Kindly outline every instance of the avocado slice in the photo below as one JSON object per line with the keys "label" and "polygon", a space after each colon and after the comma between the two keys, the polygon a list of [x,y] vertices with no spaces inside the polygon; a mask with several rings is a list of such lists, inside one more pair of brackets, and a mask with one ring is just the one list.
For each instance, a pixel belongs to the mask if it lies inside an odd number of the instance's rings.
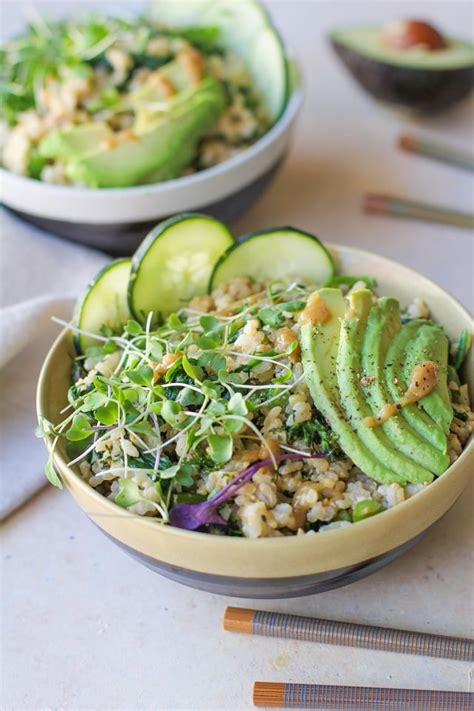
{"label": "avocado slice", "polygon": [[460,40],[443,38],[443,44],[438,48],[428,48],[421,42],[412,46],[394,48],[386,46],[383,41],[383,27],[353,27],[337,29],[330,34],[330,41],[334,50],[349,72],[360,85],[377,99],[424,112],[439,111],[450,107],[462,100],[470,93],[474,83],[474,47],[471,43]]}
{"label": "avocado slice", "polygon": [[393,471],[381,461],[366,447],[352,427],[342,406],[338,388],[336,365],[340,336],[340,322],[344,317],[348,304],[339,289],[323,288],[317,292],[328,312],[328,318],[315,326],[309,322],[302,325],[301,336],[302,362],[306,381],[315,405],[328,421],[342,449],[365,474],[382,483],[407,482],[405,477]]}
{"label": "avocado slice", "polygon": [[366,289],[362,289],[350,294],[350,308],[342,320],[336,368],[340,396],[346,416],[360,439],[379,461],[384,462],[392,471],[401,473],[405,479],[413,483],[424,483],[433,480],[433,475],[429,470],[406,456],[396,448],[381,427],[371,427],[365,422],[365,418],[374,416],[365,396],[361,381],[362,370],[361,355],[362,345],[367,325],[368,316],[372,308],[372,292]]}
{"label": "avocado slice", "polygon": [[119,143],[116,147],[97,151],[72,162],[67,167],[67,174],[74,181],[86,184],[90,187],[125,187],[150,181],[150,175],[156,181],[178,177],[182,170],[194,157],[198,140],[215,122],[227,104],[227,94],[222,84],[208,77],[194,87],[183,92],[177,105],[168,112],[160,115],[148,128],[135,136],[135,140],[129,139]]}
{"label": "avocado slice", "polygon": [[[407,387],[405,382],[403,370],[407,354],[418,333],[419,329],[428,323],[425,319],[415,319],[404,324],[394,338],[387,352],[384,368],[385,382],[393,402],[397,401],[404,396]],[[447,439],[444,431],[422,408],[419,403],[404,406],[401,411],[401,416],[424,438],[443,453],[447,453]]]}
{"label": "avocado slice", "polygon": [[[364,394],[375,416],[385,404],[392,401],[384,379],[384,365],[387,352],[392,341],[401,328],[400,315],[400,305],[397,299],[389,297],[381,297],[370,312],[362,346],[362,372],[365,379]],[[442,474],[449,466],[449,457],[423,438],[409,424],[400,413],[391,417],[380,426],[395,448],[436,475]]]}
{"label": "avocado slice", "polygon": [[408,351],[403,370],[404,380],[408,387],[413,369],[416,365],[428,360],[433,361],[438,364],[438,377],[436,386],[433,391],[420,400],[420,405],[428,415],[432,418],[445,434],[449,433],[453,414],[447,382],[447,374],[449,343],[442,327],[436,324],[426,324],[419,329],[415,340]]}
{"label": "avocado slice", "polygon": [[93,122],[55,130],[45,136],[38,145],[38,150],[41,156],[48,159],[60,159],[66,161],[70,159],[78,159],[97,151],[102,142],[110,138],[113,134],[112,129],[104,122]]}

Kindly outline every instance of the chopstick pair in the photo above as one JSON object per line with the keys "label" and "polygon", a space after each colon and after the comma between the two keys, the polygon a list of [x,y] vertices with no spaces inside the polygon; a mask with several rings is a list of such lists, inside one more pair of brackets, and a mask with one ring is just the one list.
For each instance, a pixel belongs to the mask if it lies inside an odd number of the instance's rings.
{"label": "chopstick pair", "polygon": [[[472,214],[411,200],[396,196],[373,193],[367,193],[363,199],[363,208],[365,212],[373,214],[387,215],[449,225],[466,229],[474,230],[474,215]],[[449,146],[432,141],[405,134],[398,138],[398,146],[404,151],[431,158],[470,171],[474,171],[474,156],[463,153]]]}
{"label": "chopstick pair", "polygon": [[[305,641],[436,657],[447,659],[472,662],[474,658],[474,640],[321,619],[241,608],[227,607],[224,616],[224,629],[228,631]],[[295,708],[356,709],[371,711],[378,709],[403,709],[409,711],[462,711],[473,708],[474,695],[468,692],[438,691],[380,688],[277,683],[257,681],[254,686],[253,700],[256,706]]]}

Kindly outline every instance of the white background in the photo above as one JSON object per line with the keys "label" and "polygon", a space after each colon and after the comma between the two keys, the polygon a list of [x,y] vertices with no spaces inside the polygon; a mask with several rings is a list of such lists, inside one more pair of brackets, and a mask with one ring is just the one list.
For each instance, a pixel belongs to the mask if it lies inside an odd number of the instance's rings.
{"label": "white background", "polygon": [[[3,709],[86,709],[92,711],[132,709],[251,709],[251,687],[254,679],[468,690],[470,666],[462,663],[234,635],[221,631],[225,604],[238,602],[177,586],[130,560],[85,519],[67,494],[46,489],[4,525],[2,564],[3,621],[2,628]],[[444,115],[419,121],[380,107],[358,89],[332,55],[325,38],[328,29],[341,24],[372,22],[411,15],[413,2],[306,2],[287,0],[268,3],[279,28],[303,65],[308,96],[289,159],[270,190],[235,227],[239,233],[277,224],[291,224],[313,231],[324,240],[358,246],[390,256],[430,276],[472,308],[473,237],[468,232],[445,227],[364,215],[359,208],[364,190],[387,192],[473,211],[473,185],[468,173],[396,151],[394,140],[401,130],[420,131],[472,151],[472,103]],[[268,609],[464,636],[472,635],[472,487],[443,521],[417,548],[374,576],[346,588],[309,598],[255,603]],[[451,1],[417,3],[416,14],[437,21],[444,30],[463,36],[472,30],[471,4]],[[19,28],[21,3],[3,2],[3,32],[14,32]],[[78,3],[36,3],[58,13]]]}

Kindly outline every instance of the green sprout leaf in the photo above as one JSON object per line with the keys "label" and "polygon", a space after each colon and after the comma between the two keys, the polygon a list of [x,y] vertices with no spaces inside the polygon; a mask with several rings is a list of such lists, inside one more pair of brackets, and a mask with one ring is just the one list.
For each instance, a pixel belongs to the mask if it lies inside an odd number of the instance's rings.
{"label": "green sprout leaf", "polygon": [[137,434],[141,434],[152,437],[156,437],[156,433],[150,424],[146,422],[139,422],[128,426],[129,430]]}
{"label": "green sprout leaf", "polygon": [[150,342],[150,354],[152,358],[156,361],[160,362],[162,360],[164,351],[163,350],[163,346],[157,341],[152,338]]}
{"label": "green sprout leaf", "polygon": [[196,345],[200,348],[204,350],[211,350],[219,347],[220,343],[220,340],[214,337],[206,335],[201,335],[203,336],[198,337],[196,341]]}
{"label": "green sprout leaf", "polygon": [[257,315],[259,320],[265,325],[267,325],[273,328],[277,328],[283,325],[285,319],[280,310],[276,308],[268,307],[264,307],[258,311]]}
{"label": "green sprout leaf", "polygon": [[196,382],[200,382],[202,379],[204,374],[202,368],[196,365],[192,364],[185,354],[182,359],[182,366],[186,374]]}
{"label": "green sprout leaf", "polygon": [[209,434],[208,441],[210,451],[210,455],[213,461],[217,464],[223,464],[227,462],[231,459],[233,450],[233,441],[231,435],[225,435]]}
{"label": "green sprout leaf", "polygon": [[109,340],[104,344],[103,349],[104,354],[110,354],[116,351],[117,349],[117,345],[115,341],[113,340]]}
{"label": "green sprout leaf", "polygon": [[167,468],[161,471],[160,470],[160,475],[161,479],[170,479],[174,478],[177,474],[180,468],[180,467],[179,463],[178,465],[174,465]]}
{"label": "green sprout leaf", "polygon": [[222,331],[223,327],[222,323],[215,317],[210,315],[203,315],[199,320],[200,325],[204,333],[208,334],[214,333],[218,333]]}
{"label": "green sprout leaf", "polygon": [[52,485],[62,490],[62,483],[57,472],[56,471],[53,463],[53,459],[52,455],[50,455],[44,469],[45,476]]}
{"label": "green sprout leaf", "polygon": [[150,386],[152,382],[153,376],[153,369],[148,366],[143,366],[133,370],[128,370],[126,373],[129,379],[133,382],[138,385],[146,386]]}
{"label": "green sprout leaf", "polygon": [[38,425],[35,432],[35,436],[39,438],[47,438],[50,434],[54,434],[54,425],[48,420],[44,416],[40,416],[38,421]]}
{"label": "green sprout leaf", "polygon": [[281,306],[281,310],[285,312],[289,312],[291,313],[300,311],[306,307],[306,302],[299,300],[293,300],[295,301],[284,302]]}
{"label": "green sprout leaf", "polygon": [[206,410],[206,414],[211,415],[215,417],[219,417],[225,414],[226,410],[225,403],[220,401],[214,400],[208,406]]}
{"label": "green sprout leaf", "polygon": [[202,353],[198,360],[198,363],[200,366],[205,368],[213,373],[216,373],[221,370],[225,369],[226,365],[226,361],[225,356],[211,351],[207,351]]}
{"label": "green sprout leaf", "polygon": [[245,417],[248,413],[248,409],[246,405],[245,401],[241,393],[235,393],[228,402],[228,411],[232,414],[241,416]]}
{"label": "green sprout leaf", "polygon": [[108,425],[112,425],[116,423],[118,418],[118,407],[116,403],[111,401],[104,405],[94,410],[94,416],[101,424]]}
{"label": "green sprout leaf", "polygon": [[171,313],[168,317],[167,321],[167,325],[172,328],[175,329],[179,329],[184,325],[182,320],[180,319],[176,313]]}
{"label": "green sprout leaf", "polygon": [[161,409],[161,417],[169,424],[173,426],[178,426],[178,418],[181,414],[182,410],[180,403],[172,400],[164,400]]}
{"label": "green sprout leaf", "polygon": [[193,406],[197,406],[201,405],[204,401],[204,395],[189,388],[184,388],[179,396],[179,401],[184,407]]}
{"label": "green sprout leaf", "polygon": [[193,485],[194,482],[193,477],[194,469],[193,465],[189,463],[185,463],[180,466],[178,472],[176,476],[176,481],[182,486],[188,487]]}
{"label": "green sprout leaf", "polygon": [[101,392],[93,391],[95,392],[90,393],[85,396],[84,401],[80,409],[84,412],[89,412],[101,407],[108,402],[108,398],[106,394]]}
{"label": "green sprout leaf", "polygon": [[137,321],[133,320],[128,320],[124,327],[125,332],[132,336],[136,336],[140,335],[143,331],[142,327]]}
{"label": "green sprout leaf", "polygon": [[81,414],[76,414],[73,419],[71,427],[69,429],[66,434],[67,439],[70,441],[79,441],[88,438],[92,433],[91,425],[89,419],[85,415]]}

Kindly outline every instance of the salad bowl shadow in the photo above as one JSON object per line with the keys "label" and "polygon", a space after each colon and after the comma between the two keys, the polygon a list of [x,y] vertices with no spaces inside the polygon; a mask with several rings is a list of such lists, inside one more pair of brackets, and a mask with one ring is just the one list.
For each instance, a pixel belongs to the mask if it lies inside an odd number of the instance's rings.
{"label": "salad bowl shadow", "polygon": [[[461,455],[446,472],[422,491],[395,507],[353,525],[311,535],[258,539],[236,538],[182,530],[128,512],[97,492],[81,478],[76,468],[68,466],[66,453],[60,446],[54,453],[54,464],[65,485],[83,511],[99,529],[134,558],[165,577],[195,588],[229,596],[255,598],[283,598],[319,593],[356,581],[389,563],[416,544],[444,515],[455,503],[468,483],[474,467],[474,442],[472,437]],[[472,317],[458,301],[427,278],[391,260],[356,249],[334,245],[331,249],[344,274],[371,274],[378,280],[378,293],[393,295],[406,306],[416,295],[426,301],[434,319],[446,325],[447,335],[454,340],[462,329],[472,329]],[[53,422],[61,421],[60,410],[66,405],[73,348],[70,334],[64,331],[52,346],[41,371],[37,395],[37,414]],[[474,366],[472,351],[464,366],[463,378],[474,392]]]}
{"label": "salad bowl shadow", "polygon": [[244,213],[268,187],[282,164],[290,146],[294,125],[303,104],[303,90],[297,65],[290,61],[290,91],[286,107],[279,119],[258,141],[240,153],[215,166],[191,175],[158,183],[124,188],[103,188],[97,189],[73,186],[54,185],[18,175],[0,168],[0,182],[2,186],[2,203],[15,214],[41,228],[66,238],[106,252],[114,256],[128,256],[136,249],[153,226],[170,215],[192,211],[208,214],[226,223],[231,222]]}

